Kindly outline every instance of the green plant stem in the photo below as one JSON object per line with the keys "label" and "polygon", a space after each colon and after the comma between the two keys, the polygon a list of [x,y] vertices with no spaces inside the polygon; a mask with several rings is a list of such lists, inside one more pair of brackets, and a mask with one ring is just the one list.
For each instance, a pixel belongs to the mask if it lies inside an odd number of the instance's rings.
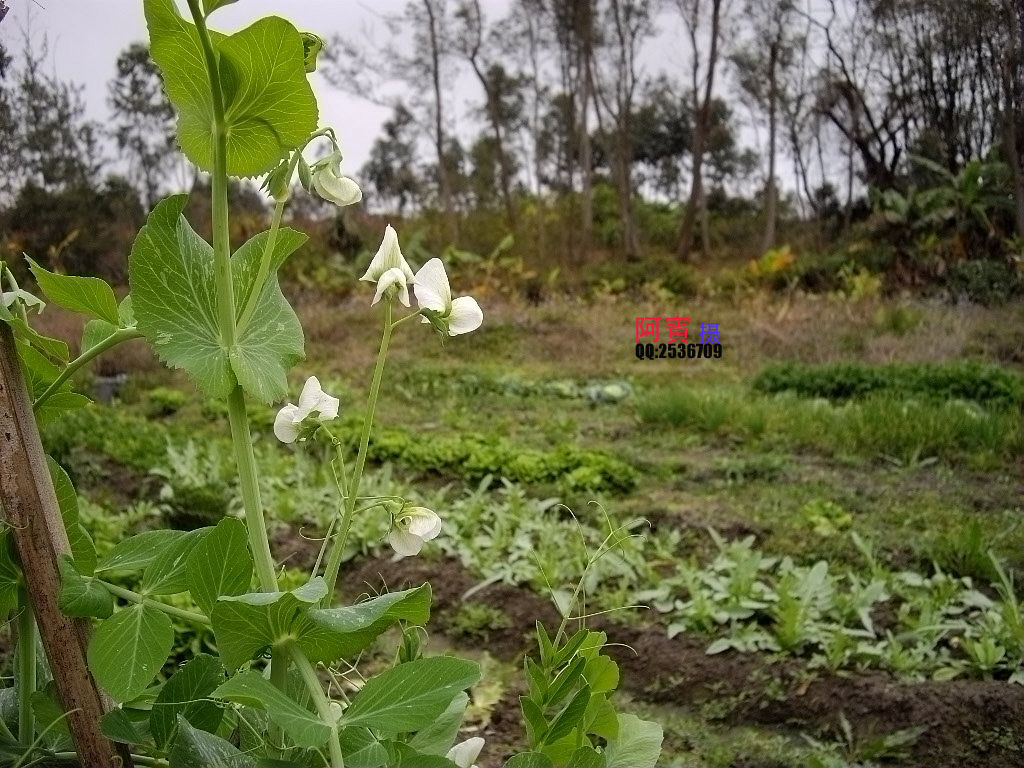
{"label": "green plant stem", "polygon": [[210,619],[203,614],[175,607],[133,591],[105,581],[97,580],[105,589],[113,595],[129,602],[151,606],[156,608],[171,616],[193,624],[209,627],[211,623]]}
{"label": "green plant stem", "polygon": [[17,654],[18,664],[17,689],[19,713],[19,741],[24,745],[32,745],[34,738],[34,717],[32,705],[32,697],[36,689],[36,622],[26,590],[22,587],[19,591],[18,598],[19,613],[17,622],[18,632]]}
{"label": "green plant stem", "polygon": [[84,352],[74,360],[69,363],[59,375],[36,400],[33,404],[34,410],[38,410],[53,394],[60,390],[61,386],[81,368],[106,351],[124,342],[141,337],[141,333],[133,328],[128,329],[119,329],[99,343]]}
{"label": "green plant stem", "polygon": [[238,333],[242,332],[248,325],[259,303],[259,299],[263,292],[265,283],[269,275],[274,251],[286,201],[282,200],[276,203],[266,244],[255,282],[237,324]]}
{"label": "green plant stem", "polygon": [[[214,165],[211,182],[213,246],[215,266],[219,328],[222,342],[230,359],[234,351],[236,332],[236,321],[231,269],[227,188],[227,154],[225,114],[216,53],[198,0],[187,0],[202,46],[211,88],[213,105]],[[244,396],[242,389],[237,384],[228,397],[229,419],[236,460],[250,546],[261,588],[266,592],[277,591],[277,581],[273,558],[270,550]],[[287,681],[287,655],[272,654],[271,679],[279,686]],[[343,768],[337,730],[334,726],[331,735],[332,768]],[[310,694],[316,702],[327,698],[315,674],[310,679],[304,676]],[[288,656],[310,665],[300,649],[294,648]]]}
{"label": "green plant stem", "polygon": [[313,701],[321,720],[331,728],[332,734],[329,744],[331,763],[331,768],[344,768],[344,759],[341,751],[336,720],[330,708],[330,700],[323,691],[323,686],[317,675],[316,670],[306,657],[293,643],[285,647],[290,651],[292,659],[312,696]]}
{"label": "green plant stem", "polygon": [[364,419],[357,458],[348,486],[345,498],[345,507],[340,530],[329,552],[325,573],[325,578],[328,588],[328,600],[333,596],[344,551],[355,512],[355,508],[367,455],[369,439],[373,424],[379,391],[393,329],[391,301],[385,299],[385,318],[379,351],[373,374],[366,413]]}

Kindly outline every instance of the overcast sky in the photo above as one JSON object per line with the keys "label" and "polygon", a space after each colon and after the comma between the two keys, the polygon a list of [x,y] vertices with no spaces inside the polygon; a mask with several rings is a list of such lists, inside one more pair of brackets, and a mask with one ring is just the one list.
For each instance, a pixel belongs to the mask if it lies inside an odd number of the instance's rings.
{"label": "overcast sky", "polygon": [[[59,78],[83,85],[90,118],[104,122],[108,119],[107,83],[114,76],[116,55],[131,43],[147,39],[142,0],[6,0],[11,9],[0,30],[10,49],[19,50],[21,31],[29,27],[33,38],[48,37],[52,69]],[[408,0],[242,0],[218,10],[211,20],[213,27],[231,33],[266,14],[277,13],[291,19],[299,29],[307,29],[328,38],[336,33],[357,41],[386,40],[390,32],[382,17],[401,13]],[[360,169],[390,110],[332,88],[316,73],[311,78],[319,100],[322,125],[332,125],[338,130],[349,169]],[[678,20],[668,14],[658,18],[658,35],[645,47],[642,64],[647,75],[666,72],[675,79],[686,78],[689,51]],[[480,128],[466,118],[467,103],[480,101],[479,86],[465,73],[449,88],[450,102],[454,101],[459,135],[464,136]],[[506,15],[512,0],[481,0],[485,15],[490,21]],[[749,125],[741,131],[741,144],[760,145],[759,135]],[[751,117],[741,101],[735,101],[735,118],[746,123]],[[785,180],[787,163],[779,169]],[[184,0],[177,0],[180,8],[184,8]]]}

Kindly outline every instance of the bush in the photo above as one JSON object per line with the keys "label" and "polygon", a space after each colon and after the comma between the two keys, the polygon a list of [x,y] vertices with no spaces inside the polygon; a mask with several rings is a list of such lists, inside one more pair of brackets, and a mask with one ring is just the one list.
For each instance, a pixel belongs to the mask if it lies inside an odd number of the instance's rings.
{"label": "bush", "polygon": [[173,415],[188,403],[188,397],[179,390],[163,387],[157,387],[147,392],[145,411],[150,417],[163,417]]}
{"label": "bush", "polygon": [[989,306],[1003,305],[1012,298],[1021,294],[1023,288],[1021,277],[1013,266],[1002,260],[972,260],[959,263],[951,268],[948,279],[949,290],[953,298]]}
{"label": "bush", "polygon": [[859,363],[842,363],[811,366],[793,363],[772,364],[762,369],[752,381],[754,389],[766,393],[791,392],[801,396],[841,401],[883,392],[904,396],[919,396],[941,400],[961,399],[999,407],[1015,407],[1024,402],[1024,388],[1016,375],[998,366],[966,362],[964,363],[872,366]]}

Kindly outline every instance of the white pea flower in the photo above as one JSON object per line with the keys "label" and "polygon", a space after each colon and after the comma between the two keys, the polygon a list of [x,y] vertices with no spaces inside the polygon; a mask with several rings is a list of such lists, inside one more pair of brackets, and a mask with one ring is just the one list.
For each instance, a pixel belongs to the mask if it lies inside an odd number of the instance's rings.
{"label": "white pea flower", "polygon": [[342,157],[340,152],[336,151],[313,167],[311,181],[314,189],[320,197],[339,206],[347,206],[360,202],[362,198],[362,192],[355,181],[341,173],[341,163]]}
{"label": "white pea flower", "polygon": [[447,754],[447,759],[453,762],[459,768],[476,768],[475,763],[480,754],[485,743],[484,739],[480,737],[473,737],[462,742],[454,746]]}
{"label": "white pea flower", "polygon": [[377,304],[388,289],[394,287],[399,300],[404,306],[409,307],[410,303],[408,287],[408,282],[405,275],[400,268],[392,267],[383,273],[377,283],[377,288],[371,306]]}
{"label": "white pea flower", "polygon": [[340,403],[338,399],[324,392],[316,376],[308,378],[300,395],[298,405],[288,403],[280,409],[275,419],[274,428],[275,436],[283,443],[294,443],[303,431],[304,422],[311,416],[319,423],[330,421],[337,417]]}
{"label": "white pea flower", "polygon": [[443,264],[439,258],[431,258],[416,274],[413,281],[415,294],[421,310],[427,310],[422,322],[431,323],[441,331],[453,336],[470,332],[479,328],[483,320],[483,313],[476,300],[469,296],[461,296],[453,300],[449,281]]}
{"label": "white pea flower", "polygon": [[440,517],[433,511],[424,507],[409,507],[403,509],[396,517],[388,538],[391,546],[400,557],[414,556],[420,552],[425,542],[436,538],[441,532],[442,522]]}
{"label": "white pea flower", "polygon": [[407,283],[413,283],[414,275],[403,255],[400,248],[397,232],[392,226],[388,224],[382,242],[366,271],[360,280],[370,282],[379,282],[385,273],[392,269],[397,269],[401,271]]}

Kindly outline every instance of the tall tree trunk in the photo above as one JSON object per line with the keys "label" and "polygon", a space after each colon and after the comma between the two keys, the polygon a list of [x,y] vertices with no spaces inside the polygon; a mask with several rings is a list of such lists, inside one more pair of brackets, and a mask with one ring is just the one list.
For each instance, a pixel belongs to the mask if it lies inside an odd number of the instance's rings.
{"label": "tall tree trunk", "polygon": [[428,30],[431,52],[431,63],[435,110],[434,141],[438,167],[438,179],[439,191],[446,218],[450,239],[454,244],[458,239],[458,227],[455,218],[450,181],[446,164],[444,141],[443,103],[441,87],[440,57],[441,59],[440,43],[438,37],[438,24],[432,0],[422,0],[428,19]]}
{"label": "tall tree trunk", "polygon": [[711,37],[707,73],[703,98],[698,111],[691,148],[692,162],[692,176],[690,195],[680,229],[678,253],[682,260],[689,261],[693,247],[694,231],[698,209],[701,205],[703,192],[702,176],[706,137],[709,127],[714,78],[718,56],[720,15],[722,0],[712,0]]}
{"label": "tall tree trunk", "polygon": [[1024,238],[1024,41],[1021,36],[1024,31],[1024,0],[1016,0],[1014,4],[1007,3],[1011,42],[1005,61],[1003,81],[1005,90],[1004,131],[1004,141],[1006,156],[1013,174],[1015,205],[1015,219],[1018,237]]}
{"label": "tall tree trunk", "polygon": [[774,247],[776,238],[777,206],[778,191],[776,181],[777,104],[777,69],[779,50],[779,42],[776,38],[771,45],[769,53],[769,91],[768,95],[769,129],[768,154],[768,171],[764,217],[765,223],[760,249],[762,254]]}
{"label": "tall tree trunk", "polygon": [[593,10],[591,0],[584,0],[580,4],[578,37],[580,45],[579,67],[582,77],[582,85],[579,134],[581,173],[581,232],[580,245],[584,260],[588,257],[592,246],[593,232],[593,160],[592,145],[589,128],[589,115],[593,90],[592,56],[593,52]]}

